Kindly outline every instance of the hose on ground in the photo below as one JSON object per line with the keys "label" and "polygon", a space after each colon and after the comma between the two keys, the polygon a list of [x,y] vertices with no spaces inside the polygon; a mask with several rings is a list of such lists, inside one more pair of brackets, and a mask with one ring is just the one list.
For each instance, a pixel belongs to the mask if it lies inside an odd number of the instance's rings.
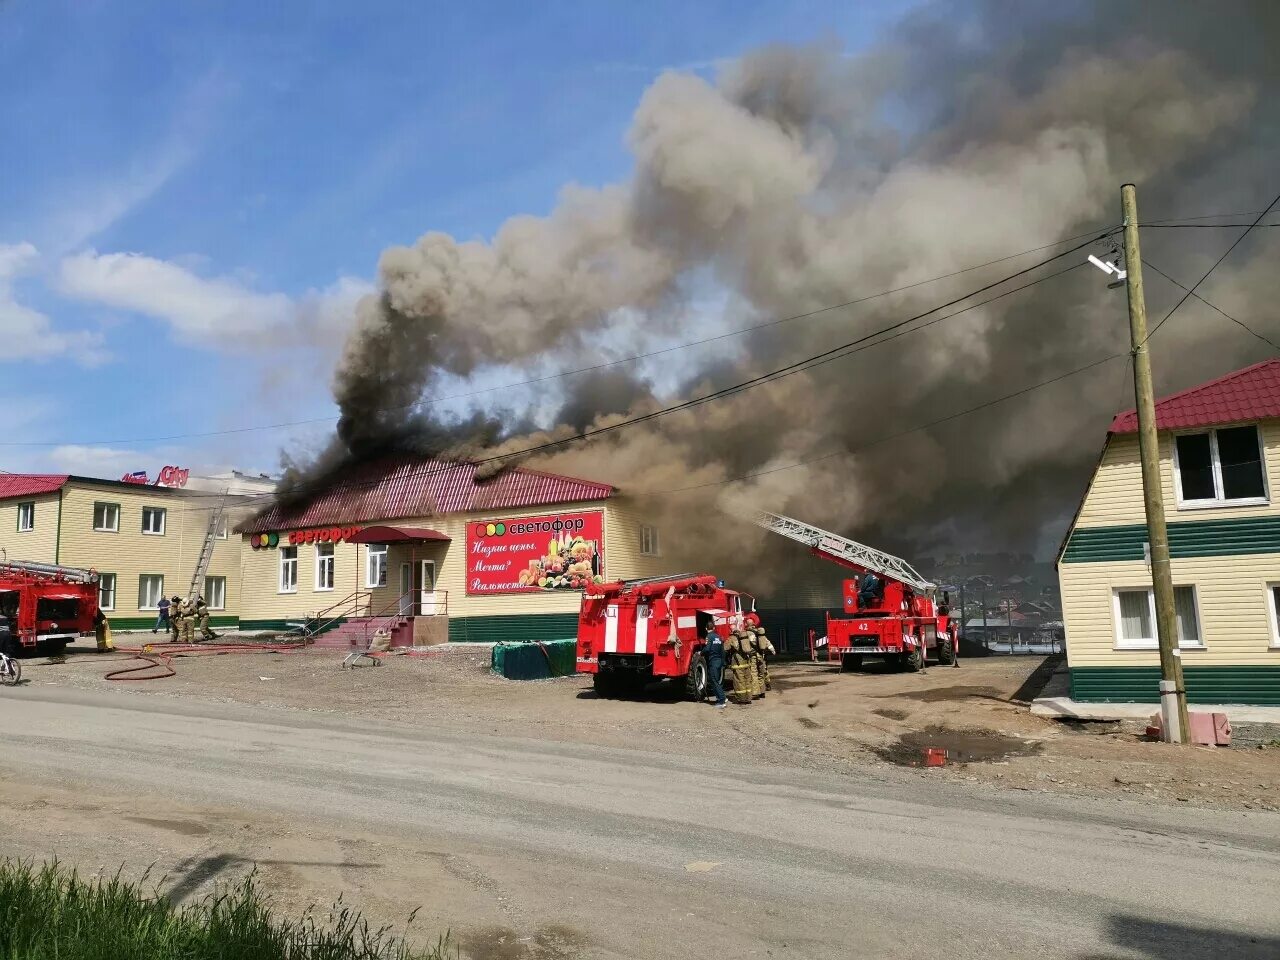
{"label": "hose on ground", "polygon": [[[196,656],[206,656],[248,652],[269,653],[288,653],[304,649],[306,645],[297,643],[282,644],[232,643],[215,644],[209,643],[153,643],[137,647],[123,646],[114,648],[119,652],[131,654],[133,659],[144,661],[140,666],[118,669],[105,674],[104,679],[114,681],[136,681],[168,678],[177,675],[172,663],[173,657]],[[153,672],[157,670],[166,671],[161,673]]]}

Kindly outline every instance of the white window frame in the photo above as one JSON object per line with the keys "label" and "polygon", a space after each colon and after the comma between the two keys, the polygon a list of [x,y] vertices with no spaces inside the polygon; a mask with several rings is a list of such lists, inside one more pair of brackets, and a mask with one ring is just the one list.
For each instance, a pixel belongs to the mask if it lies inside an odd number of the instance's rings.
{"label": "white window frame", "polygon": [[[35,510],[36,505],[34,501],[22,502],[17,505],[17,532],[30,532],[34,530]],[[27,521],[25,527],[23,522],[24,518],[24,513]]]}
{"label": "white window frame", "polygon": [[[144,506],[142,509],[141,531],[143,535],[152,536],[164,536],[167,528],[167,508],[150,506]],[[159,530],[149,530],[147,527],[147,520],[149,512],[154,517],[157,513],[160,518]]]}
{"label": "white window frame", "polygon": [[[386,586],[387,580],[387,570],[389,550],[387,544],[368,544],[366,548],[365,579],[365,589],[373,589]],[[375,558],[381,558],[377,566],[380,571],[380,576],[375,576]]]}
{"label": "white window frame", "polygon": [[[121,506],[119,503],[104,501],[95,501],[93,509],[94,513],[92,521],[94,532],[104,532],[119,533]],[[107,515],[104,511],[104,525],[99,526],[97,520],[97,514],[100,507],[114,509],[114,525],[105,525]]]}
{"label": "white window frame", "polygon": [[[298,548],[295,544],[288,546],[281,546],[279,551],[278,594],[296,594],[298,587]],[[285,570],[291,570],[291,583],[286,584]]]}
{"label": "white window frame", "polygon": [[661,556],[660,549],[659,530],[657,526],[645,524],[639,524],[639,551],[642,556],[656,557]]}
{"label": "white window frame", "polygon": [[[316,592],[330,592],[334,590],[336,581],[336,551],[335,546],[332,542],[326,543],[322,542],[315,545],[316,560],[315,565],[315,577],[314,588]],[[327,566],[329,574],[327,586],[323,584],[322,572]],[[328,553],[321,552],[327,547]]]}
{"label": "white window frame", "polygon": [[[97,608],[109,613],[115,609],[115,591],[118,587],[120,583],[120,578],[113,573],[100,573],[97,576]],[[111,603],[102,603],[102,590],[108,581],[108,577],[110,577],[111,587]]]}
{"label": "white window frame", "polygon": [[1280,581],[1266,582],[1266,591],[1265,596],[1271,633],[1270,644],[1271,649],[1280,649],[1280,624],[1278,620],[1273,591],[1280,590]]}
{"label": "white window frame", "polygon": [[229,536],[229,520],[225,515],[220,518],[218,527],[215,533],[216,539],[223,540],[227,540]]}
{"label": "white window frame", "polygon": [[[204,582],[203,594],[209,610],[226,610],[226,599],[227,577],[215,575],[211,576],[206,575]],[[221,596],[215,604],[214,590],[211,590],[211,582],[220,582],[221,588]]]}
{"label": "white window frame", "polygon": [[[1113,587],[1112,595],[1114,650],[1159,650],[1157,631],[1156,614],[1153,587],[1140,585]],[[1119,594],[1129,592],[1145,592],[1147,596],[1150,622],[1153,634],[1151,638],[1126,639],[1121,636],[1122,621]],[[1196,613],[1197,643],[1184,642],[1179,637],[1178,648],[1182,650],[1201,650],[1206,649],[1201,602],[1197,588],[1194,584],[1174,583],[1174,589],[1191,589]]]}
{"label": "white window frame", "polygon": [[[1261,431],[1256,424],[1243,423],[1216,427],[1206,430],[1191,430],[1174,433],[1172,443],[1174,486],[1179,509],[1204,509],[1259,506],[1270,504],[1266,453]],[[1262,497],[1225,499],[1217,434],[1220,429],[1236,429],[1253,426],[1257,437],[1261,472],[1264,491]],[[1210,439],[1211,464],[1215,494],[1214,498],[1189,500],[1183,497],[1177,439],[1183,436],[1198,436],[1207,434]]]}
{"label": "white window frame", "polygon": [[[165,596],[164,582],[164,578],[163,574],[139,574],[139,588],[138,592],[139,600],[139,610],[147,610],[154,611],[159,609],[159,600]],[[149,605],[144,605],[143,600],[143,591],[142,584],[144,579],[159,581],[159,589],[156,596]]]}

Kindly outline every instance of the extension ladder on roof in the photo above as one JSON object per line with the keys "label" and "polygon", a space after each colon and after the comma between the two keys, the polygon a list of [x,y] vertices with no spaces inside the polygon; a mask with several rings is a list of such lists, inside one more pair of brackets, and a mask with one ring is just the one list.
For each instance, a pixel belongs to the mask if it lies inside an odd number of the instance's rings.
{"label": "extension ladder on roof", "polygon": [[226,499],[225,495],[210,512],[210,519],[191,581],[188,594],[188,600],[193,599],[202,592],[203,581],[208,568],[225,513]]}

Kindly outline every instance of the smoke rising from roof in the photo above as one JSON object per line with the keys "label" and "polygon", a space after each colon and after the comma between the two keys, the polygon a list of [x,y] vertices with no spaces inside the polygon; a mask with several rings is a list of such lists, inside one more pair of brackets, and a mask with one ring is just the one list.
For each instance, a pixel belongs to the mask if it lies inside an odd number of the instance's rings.
{"label": "smoke rising from roof", "polygon": [[[1034,255],[860,305],[685,351],[674,361],[684,377],[678,389],[659,388],[653,367],[625,365],[571,384],[556,424],[539,434],[486,418],[454,425],[404,413],[444,375],[465,377],[494,364],[528,365],[546,356],[597,361],[600,338],[634,329],[675,341],[814,309],[928,279],[1117,222],[1120,183],[1136,181],[1146,217],[1257,210],[1279,188],[1280,75],[1268,49],[1280,39],[1280,7],[1266,2],[1235,4],[1228,19],[1206,4],[1166,3],[1157,18],[1137,2],[1080,5],[1055,14],[1002,3],[925,6],[865,53],[845,57],[834,44],[771,47],[743,56],[713,81],[675,71],[659,76],[639,100],[627,140],[636,165],[629,181],[598,188],[568,186],[550,216],[512,216],[489,242],[461,241],[435,231],[381,256],[378,293],[362,300],[333,383],[342,418],[325,466],[397,448],[515,450],[701,394],[831,347],[1034,262]],[[751,532],[729,529],[712,508],[731,496],[899,549],[1029,549],[1056,541],[1093,463],[1108,418],[1133,396],[1121,360],[940,427],[881,442],[887,437],[1127,348],[1123,297],[1083,269],[806,373],[541,457],[536,466],[615,483],[668,517],[665,544],[733,573]],[[1270,354],[1267,348],[1189,303],[1153,344],[1162,386],[1176,388]],[[1280,325],[1260,295],[1275,287],[1274,239],[1251,237],[1207,287],[1273,335]],[[1234,236],[1230,231],[1151,231],[1143,249],[1189,286]],[[729,319],[688,326],[691,306],[709,289],[727,298]],[[1148,278],[1153,319],[1175,298]]]}

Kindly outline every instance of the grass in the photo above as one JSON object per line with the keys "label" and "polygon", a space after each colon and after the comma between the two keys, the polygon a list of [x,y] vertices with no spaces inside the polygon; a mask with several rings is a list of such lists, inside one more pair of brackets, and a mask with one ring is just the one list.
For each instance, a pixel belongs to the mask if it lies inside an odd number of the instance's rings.
{"label": "grass", "polygon": [[141,883],[128,882],[119,876],[85,879],[54,861],[38,867],[30,862],[0,861],[0,960],[449,960],[458,956],[446,936],[427,949],[413,949],[386,927],[371,928],[359,913],[338,902],[322,920],[309,911],[298,920],[275,916],[252,874],[232,887],[185,906],[174,906],[157,888],[148,892]]}

